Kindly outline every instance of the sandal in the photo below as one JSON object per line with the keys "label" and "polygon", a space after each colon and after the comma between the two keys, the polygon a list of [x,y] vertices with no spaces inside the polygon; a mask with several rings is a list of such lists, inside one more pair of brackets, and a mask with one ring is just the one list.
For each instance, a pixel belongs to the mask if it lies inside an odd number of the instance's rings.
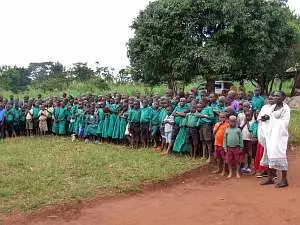
{"label": "sandal", "polygon": [[286,180],[282,180],[274,186],[277,188],[283,188],[288,186],[288,181]]}
{"label": "sandal", "polygon": [[274,181],[271,179],[267,179],[263,181],[259,184],[263,186],[268,185],[274,184]]}

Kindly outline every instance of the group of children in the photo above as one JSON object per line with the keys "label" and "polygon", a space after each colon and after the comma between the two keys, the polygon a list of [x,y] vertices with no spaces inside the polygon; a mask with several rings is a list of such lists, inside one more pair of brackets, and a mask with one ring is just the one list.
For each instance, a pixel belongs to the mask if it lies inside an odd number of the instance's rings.
{"label": "group of children", "polygon": [[213,157],[217,160],[218,168],[215,173],[221,172],[225,174],[225,165],[228,165],[229,171],[228,177],[232,177],[232,168],[237,167],[237,177],[240,177],[240,171],[251,173],[253,168],[253,160],[256,154],[258,123],[256,119],[259,111],[263,107],[265,99],[260,95],[260,89],[256,88],[253,95],[248,95],[243,92],[230,91],[227,95],[218,96],[214,94],[208,95],[204,92],[200,93],[194,88],[188,93],[180,93],[173,98],[172,92],[167,92],[165,96],[138,96],[134,98],[118,94],[103,96],[90,96],[92,95],[74,97],[70,96],[60,99],[56,97],[45,100],[25,99],[21,101],[14,99],[6,100],[0,97],[0,138],[24,135],[28,136],[52,134],[57,135],[71,135],[73,140],[83,140],[87,143],[92,142],[99,144],[104,142],[116,144],[127,144],[134,148],[142,147],[146,148],[153,147],[164,155],[173,153],[188,154],[193,158],[200,157],[206,158],[209,163]]}

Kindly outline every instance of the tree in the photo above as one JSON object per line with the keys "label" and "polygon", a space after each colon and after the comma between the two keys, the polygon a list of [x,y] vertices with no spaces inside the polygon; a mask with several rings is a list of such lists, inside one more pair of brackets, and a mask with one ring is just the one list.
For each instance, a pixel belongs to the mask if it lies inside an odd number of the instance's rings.
{"label": "tree", "polygon": [[230,74],[231,80],[240,80],[249,79],[261,84],[264,91],[268,92],[268,84],[276,74],[282,74],[288,64],[288,58],[290,47],[295,38],[295,31],[289,22],[294,19],[292,13],[286,6],[285,1],[273,0],[238,0],[234,1],[230,0],[158,0],[149,4],[133,22],[134,37],[128,41],[128,54],[131,64],[138,71],[133,78],[151,85],[162,83],[168,83],[170,87],[175,80],[187,83],[197,75],[202,75],[206,80],[208,84],[213,84],[215,79],[224,74]]}
{"label": "tree", "polygon": [[88,67],[87,63],[77,62],[79,63],[74,63],[73,66],[70,71],[73,76],[77,79],[81,81],[90,79],[91,78],[94,76],[94,71],[90,68]]}
{"label": "tree", "polygon": [[30,75],[30,78],[33,80],[40,80],[47,79],[48,76],[60,74],[64,73],[65,70],[63,65],[59,62],[53,62],[49,61],[51,62],[30,63],[27,69]]}
{"label": "tree", "polygon": [[116,79],[118,83],[125,84],[123,83],[128,83],[132,81],[132,76],[134,75],[135,71],[133,68],[129,67],[122,69],[118,72],[118,75]]}
{"label": "tree", "polygon": [[99,62],[96,62],[96,68],[95,75],[105,80],[105,81],[112,82],[114,81],[114,77],[113,72],[114,74],[114,68],[109,67],[105,66],[106,67],[100,66]]}
{"label": "tree", "polygon": [[21,67],[14,66],[14,67],[5,66],[1,68],[0,79],[0,87],[6,90],[11,91],[15,93],[21,92],[27,89],[27,88],[31,81],[29,77],[29,73],[28,72],[25,68]]}

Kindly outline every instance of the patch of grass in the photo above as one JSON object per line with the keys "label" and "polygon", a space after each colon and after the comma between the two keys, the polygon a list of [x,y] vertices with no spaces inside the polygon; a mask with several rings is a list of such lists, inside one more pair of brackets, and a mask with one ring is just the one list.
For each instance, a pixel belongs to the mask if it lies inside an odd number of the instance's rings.
{"label": "patch of grass", "polygon": [[139,150],[133,151],[123,146],[111,145],[99,145],[79,143],[72,143],[69,139],[49,137],[43,138],[33,137],[35,138],[26,138],[8,139],[0,144],[0,212],[7,213],[15,209],[18,209],[24,212],[36,209],[44,205],[56,203],[73,199],[80,199],[97,195],[115,195],[115,194],[139,190],[141,182],[152,182],[161,181],[178,174],[180,174],[197,167],[204,163],[200,160],[191,160],[185,157],[163,157],[150,150]]}
{"label": "patch of grass", "polygon": [[290,125],[289,130],[290,138],[289,140],[291,144],[300,144],[300,111],[298,110],[293,110],[291,114]]}

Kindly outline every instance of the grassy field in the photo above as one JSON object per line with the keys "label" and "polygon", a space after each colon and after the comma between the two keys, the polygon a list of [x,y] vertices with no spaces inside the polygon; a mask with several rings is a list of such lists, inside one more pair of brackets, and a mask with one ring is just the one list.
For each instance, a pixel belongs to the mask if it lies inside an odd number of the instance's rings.
{"label": "grassy field", "polygon": [[[108,196],[135,191],[138,191],[142,182],[155,182],[164,180],[175,175],[184,173],[203,164],[202,160],[191,160],[186,157],[162,157],[158,154],[150,150],[141,150],[133,151],[123,146],[111,145],[103,145],[85,144],[81,142],[72,143],[69,138],[62,138],[48,137],[42,138],[35,137],[27,138],[7,139],[0,143],[0,213],[8,213],[16,209],[27,212],[38,208],[44,205],[73,200],[100,195]],[[295,144],[300,144],[300,111],[292,111],[290,126],[290,143]]]}
{"label": "grassy field", "polygon": [[291,116],[289,132],[290,134],[290,143],[295,144],[300,144],[300,111],[298,110],[293,110]]}
{"label": "grassy field", "polygon": [[141,182],[157,182],[200,166],[203,162],[199,160],[191,160],[185,157],[163,157],[156,153],[150,150],[142,150],[134,151],[122,146],[112,145],[99,145],[79,143],[72,143],[70,139],[49,137],[43,138],[33,137],[35,138],[26,138],[8,139],[0,144],[0,212],[7,213],[15,209],[23,211],[30,211],[38,208],[43,205],[66,201],[99,195],[114,195],[139,190]]}

